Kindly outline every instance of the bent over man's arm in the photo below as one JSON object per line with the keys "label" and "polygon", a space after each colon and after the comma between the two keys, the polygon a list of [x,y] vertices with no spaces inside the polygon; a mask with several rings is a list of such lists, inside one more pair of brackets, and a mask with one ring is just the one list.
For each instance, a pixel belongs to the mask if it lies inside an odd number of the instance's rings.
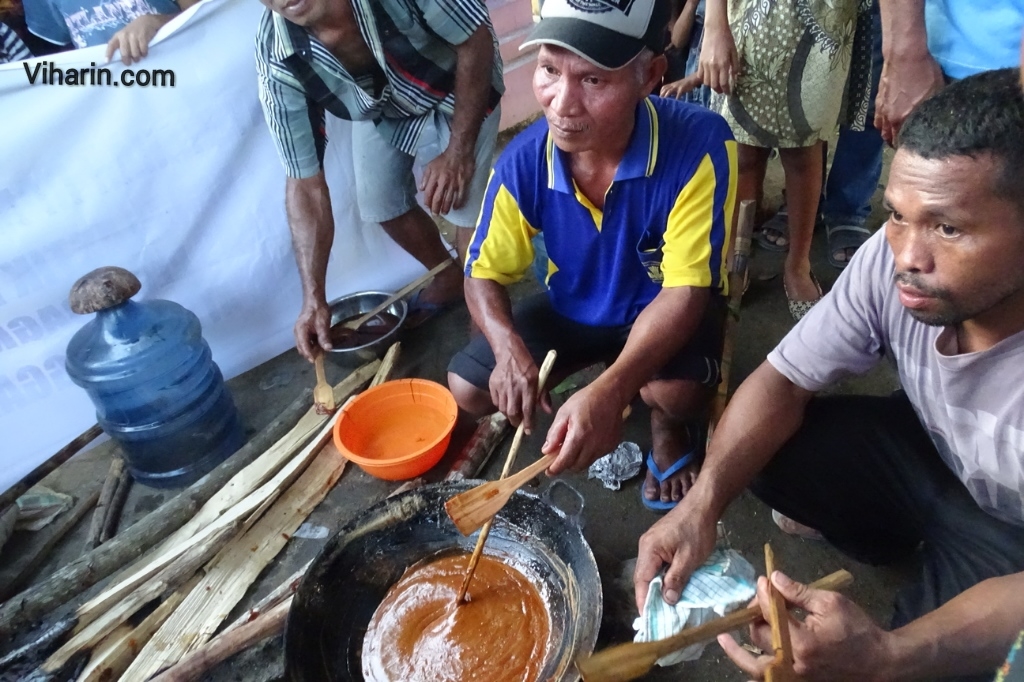
{"label": "bent over man's arm", "polygon": [[310,177],[304,178],[288,177],[286,181],[286,210],[303,293],[303,302],[294,330],[298,352],[308,360],[313,361],[321,349],[331,349],[330,334],[330,315],[327,307],[325,287],[327,265],[334,239],[334,224],[329,191],[322,171]]}

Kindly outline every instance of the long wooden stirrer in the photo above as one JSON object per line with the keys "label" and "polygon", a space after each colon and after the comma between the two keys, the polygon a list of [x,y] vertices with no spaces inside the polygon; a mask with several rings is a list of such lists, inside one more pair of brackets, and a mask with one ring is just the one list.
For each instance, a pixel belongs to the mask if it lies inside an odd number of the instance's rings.
{"label": "long wooden stirrer", "polygon": [[771,577],[775,569],[773,551],[767,542],[764,548],[769,597],[770,601],[770,622],[772,637],[772,647],[774,651],[774,660],[765,671],[765,682],[800,682],[800,678],[796,674],[793,667],[794,662],[791,643],[787,605],[784,597],[771,582]]}
{"label": "long wooden stirrer", "polygon": [[[481,555],[493,521],[493,516],[482,527],[455,604],[457,606],[463,602]],[[500,477],[502,479],[506,478],[514,463],[525,429],[525,420],[517,428]],[[539,370],[538,385],[538,399],[543,393],[544,387],[557,356],[556,350],[549,350]]]}
{"label": "long wooden stirrer", "polygon": [[[576,667],[585,682],[626,682],[640,678],[649,672],[658,659],[691,645],[710,640],[721,634],[729,632],[753,623],[763,618],[760,606],[756,604],[698,626],[688,628],[668,638],[649,642],[621,644],[590,655],[582,655],[576,661]],[[854,579],[847,570],[840,570],[810,584],[811,588],[835,591],[849,585]]]}
{"label": "long wooden stirrer", "polygon": [[354,320],[346,322],[343,326],[349,329],[358,330],[362,325],[423,284],[452,264],[453,260],[449,258],[433,268],[416,280],[406,285],[397,291],[385,300],[366,313]]}

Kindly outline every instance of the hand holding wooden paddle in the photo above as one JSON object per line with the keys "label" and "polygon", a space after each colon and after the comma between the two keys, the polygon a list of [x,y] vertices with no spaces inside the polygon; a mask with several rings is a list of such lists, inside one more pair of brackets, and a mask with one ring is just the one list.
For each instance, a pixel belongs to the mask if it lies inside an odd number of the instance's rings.
{"label": "hand holding wooden paddle", "polygon": [[[525,420],[518,425],[501,475],[501,479],[495,483],[506,484],[505,488],[482,495],[474,494],[486,485],[480,486],[450,499],[445,505],[446,511],[460,529],[460,522],[453,513],[461,518],[460,509],[463,505],[468,509],[471,517],[463,527],[473,524],[472,529],[482,527],[462,585],[456,601],[456,606],[464,601],[468,587],[471,581],[491,527],[492,516],[499,511],[514,491],[538,472],[522,479],[523,471],[515,477],[506,479],[514,463],[525,429]],[[540,368],[537,389],[539,395],[543,390],[557,356],[555,350],[549,350]],[[488,495],[499,502],[495,506],[484,499]]]}
{"label": "hand holding wooden paddle", "polygon": [[[763,615],[760,605],[755,604],[704,624],[683,630],[677,634],[664,639],[650,642],[621,644],[587,656],[577,658],[576,665],[584,682],[626,682],[637,679],[649,672],[658,659],[691,645],[706,641],[761,620]],[[813,589],[836,591],[852,583],[853,577],[847,570],[840,570],[810,584]]]}

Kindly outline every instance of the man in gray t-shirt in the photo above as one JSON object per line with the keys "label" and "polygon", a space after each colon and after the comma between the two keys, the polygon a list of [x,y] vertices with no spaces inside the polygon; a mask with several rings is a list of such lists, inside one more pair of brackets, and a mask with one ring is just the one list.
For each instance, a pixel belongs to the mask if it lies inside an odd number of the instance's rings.
{"label": "man in gray t-shirt", "polygon": [[[847,598],[807,588],[776,572],[771,581],[787,600],[809,614],[791,625],[797,673],[809,680],[934,679],[989,680],[1024,623],[1024,104],[1018,70],[1005,69],[964,78],[920,105],[904,124],[885,194],[891,220],[859,250],[833,290],[800,322],[737,391],[716,432],[698,481],[681,503],[641,537],[635,579],[638,605],[643,606],[650,581],[666,566],[664,596],[673,603],[691,572],[708,556],[716,540],[715,524],[731,500],[748,486],[790,526],[817,533],[857,560],[878,564],[913,555],[921,560],[924,575],[898,595],[890,631],[882,629]],[[849,396],[818,397],[814,394],[847,375],[864,373],[885,356],[897,366],[903,390],[889,397]],[[756,657],[727,636],[718,638],[726,653],[750,676],[759,679],[771,658]],[[766,625],[753,628],[754,642],[771,651]],[[767,615],[767,587],[761,582],[758,597]]]}

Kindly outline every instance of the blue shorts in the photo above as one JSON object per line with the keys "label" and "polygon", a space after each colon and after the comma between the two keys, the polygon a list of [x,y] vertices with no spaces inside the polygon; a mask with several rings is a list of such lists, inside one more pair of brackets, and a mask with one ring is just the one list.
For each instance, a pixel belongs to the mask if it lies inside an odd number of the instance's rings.
{"label": "blue shorts", "polygon": [[[624,347],[633,325],[596,327],[579,323],[556,312],[551,305],[548,295],[544,292],[527,297],[513,306],[513,318],[516,331],[521,337],[538,367],[549,349],[555,349],[558,354],[556,366],[574,371],[598,362],[612,363]],[[651,378],[670,380],[690,380],[709,387],[717,386],[721,378],[721,359],[727,302],[724,297],[715,294],[710,299],[700,323],[687,343]],[[478,332],[465,348],[451,359],[448,370],[484,391],[489,390],[489,378],[497,362],[486,338]]]}

